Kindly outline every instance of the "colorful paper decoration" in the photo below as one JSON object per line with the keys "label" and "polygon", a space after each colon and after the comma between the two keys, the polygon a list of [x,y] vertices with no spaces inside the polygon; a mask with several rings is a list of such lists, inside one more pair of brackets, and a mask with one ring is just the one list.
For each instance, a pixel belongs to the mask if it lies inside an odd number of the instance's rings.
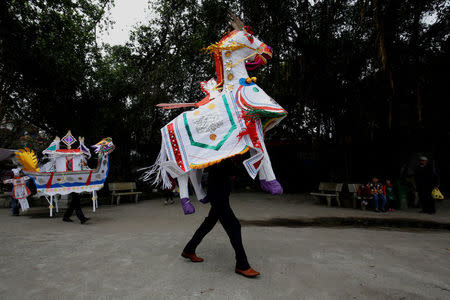
{"label": "colorful paper decoration", "polygon": [[37,168],[37,158],[33,151],[27,148],[16,152],[18,162],[22,164],[24,173],[31,177],[36,185],[37,191],[45,196],[49,204],[50,216],[53,216],[53,207],[58,213],[58,208],[56,195],[63,195],[71,193],[77,193],[88,192],[92,193],[94,199],[93,206],[94,211],[98,206],[96,192],[102,188],[107,177],[109,169],[109,155],[115,148],[111,138],[102,139],[100,142],[93,146],[98,156],[98,161],[96,169],[90,169],[87,164],[87,160],[91,155],[90,151],[84,144],[84,138],[79,138],[80,146],[76,149],[71,149],[71,147],[76,141],[70,131],[61,139],[68,149],[60,149],[59,144],[60,140],[57,136],[48,148],[43,151],[49,161],[45,164]]}
{"label": "colorful paper decoration", "polygon": [[67,146],[67,149],[71,149],[71,145],[75,143],[76,141],[76,140],[72,135],[70,129],[67,134],[62,138],[62,142]]}
{"label": "colorful paper decoration", "polygon": [[[206,196],[200,185],[202,169],[230,157],[250,151],[250,157],[243,162],[249,175],[254,178],[259,174],[262,188],[274,194],[282,194],[282,187],[276,180],[264,142],[264,132],[276,126],[288,113],[280,106],[256,84],[256,77],[248,77],[247,68],[254,69],[266,63],[272,56],[271,48],[254,37],[253,32],[233,15],[233,26],[235,30],[227,34],[218,42],[204,49],[213,55],[215,63],[217,79],[201,83],[202,90],[208,95],[203,100],[195,104],[196,109],[181,114],[161,129],[162,137],[161,151],[154,165],[146,169],[143,180],[153,179],[154,185],[162,182],[164,189],[172,186],[169,176],[177,178],[185,214],[193,213],[195,209],[189,201],[188,181],[191,181],[198,199],[201,201]],[[160,104],[160,107],[167,109],[181,105]],[[216,83],[212,90],[210,83]],[[184,105],[192,107],[192,102]]]}

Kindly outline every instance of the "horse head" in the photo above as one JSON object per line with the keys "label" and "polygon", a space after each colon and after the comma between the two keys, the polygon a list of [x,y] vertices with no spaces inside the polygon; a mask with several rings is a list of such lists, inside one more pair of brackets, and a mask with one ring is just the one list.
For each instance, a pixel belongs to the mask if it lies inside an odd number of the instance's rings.
{"label": "horse head", "polygon": [[252,30],[247,26],[243,26],[239,29],[235,29],[224,36],[220,41],[209,46],[205,50],[212,53],[214,56],[218,86],[224,86],[224,88],[230,90],[231,86],[240,78],[244,77],[248,78],[247,70],[253,70],[260,66],[265,65],[268,60],[272,58],[272,51],[270,47],[255,37]]}
{"label": "horse head", "polygon": [[264,126],[265,131],[273,127],[281,121],[287,114],[286,110],[281,107],[276,101],[265,93],[262,88],[256,85],[256,77],[249,77],[247,70],[253,70],[262,65],[266,64],[268,60],[272,58],[272,51],[271,47],[267,45],[256,37],[250,27],[244,25],[235,15],[230,12],[233,19],[232,24],[234,30],[227,34],[218,42],[205,49],[213,53],[215,61],[218,86],[222,86],[223,91],[231,92],[237,103],[244,112],[244,116],[261,119]]}
{"label": "horse head", "polygon": [[268,59],[272,59],[272,52],[271,47],[262,42],[254,36],[253,31],[250,26],[245,26],[241,20],[230,10],[229,13],[232,19],[231,24],[237,33],[235,38],[236,42],[240,44],[245,45],[245,48],[256,51],[256,54],[250,53],[247,54],[249,58],[245,64],[247,70],[253,70],[262,65],[266,64]]}
{"label": "horse head", "polygon": [[101,155],[107,155],[112,152],[115,148],[115,146],[112,141],[112,138],[108,137],[101,140],[101,141],[90,147],[94,148],[94,152],[100,156]]}

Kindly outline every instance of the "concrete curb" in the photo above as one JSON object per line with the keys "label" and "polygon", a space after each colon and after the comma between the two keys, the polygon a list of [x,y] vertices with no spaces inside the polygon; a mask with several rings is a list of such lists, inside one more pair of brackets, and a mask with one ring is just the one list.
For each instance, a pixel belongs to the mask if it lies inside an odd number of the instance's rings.
{"label": "concrete curb", "polygon": [[318,217],[316,218],[275,218],[263,220],[240,220],[243,226],[277,227],[286,227],[290,228],[307,227],[345,227],[368,228],[383,228],[422,229],[429,229],[450,231],[450,222],[440,222],[420,219],[408,218],[383,218],[361,217]]}

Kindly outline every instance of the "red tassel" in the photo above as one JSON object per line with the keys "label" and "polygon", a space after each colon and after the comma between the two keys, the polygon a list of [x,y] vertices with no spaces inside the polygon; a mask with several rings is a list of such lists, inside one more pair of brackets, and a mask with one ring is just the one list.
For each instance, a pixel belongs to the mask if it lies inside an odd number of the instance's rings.
{"label": "red tassel", "polygon": [[245,122],[246,128],[246,129],[238,134],[238,140],[242,139],[243,135],[244,136],[248,134],[254,146],[262,150],[262,147],[258,137],[255,120],[255,117],[251,115],[247,114],[247,112],[243,111],[242,116]]}

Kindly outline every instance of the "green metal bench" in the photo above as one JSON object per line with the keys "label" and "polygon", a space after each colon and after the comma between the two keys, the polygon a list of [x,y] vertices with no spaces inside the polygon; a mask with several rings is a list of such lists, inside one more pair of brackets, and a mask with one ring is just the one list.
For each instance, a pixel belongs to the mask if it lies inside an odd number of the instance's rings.
{"label": "green metal bench", "polygon": [[331,201],[332,197],[335,197],[337,202],[338,206],[341,206],[340,202],[339,195],[342,190],[343,185],[344,184],[340,183],[320,182],[318,190],[319,190],[319,192],[315,192],[309,193],[312,195],[318,197],[325,197],[327,201],[327,206],[331,207]]}
{"label": "green metal bench", "polygon": [[109,183],[109,190],[112,192],[111,197],[111,205],[114,201],[114,198],[116,198],[116,205],[120,205],[120,202],[121,196],[133,196],[135,197],[135,201],[137,204],[139,195],[143,193],[141,192],[136,191],[136,183],[134,182],[118,182],[116,183]]}

